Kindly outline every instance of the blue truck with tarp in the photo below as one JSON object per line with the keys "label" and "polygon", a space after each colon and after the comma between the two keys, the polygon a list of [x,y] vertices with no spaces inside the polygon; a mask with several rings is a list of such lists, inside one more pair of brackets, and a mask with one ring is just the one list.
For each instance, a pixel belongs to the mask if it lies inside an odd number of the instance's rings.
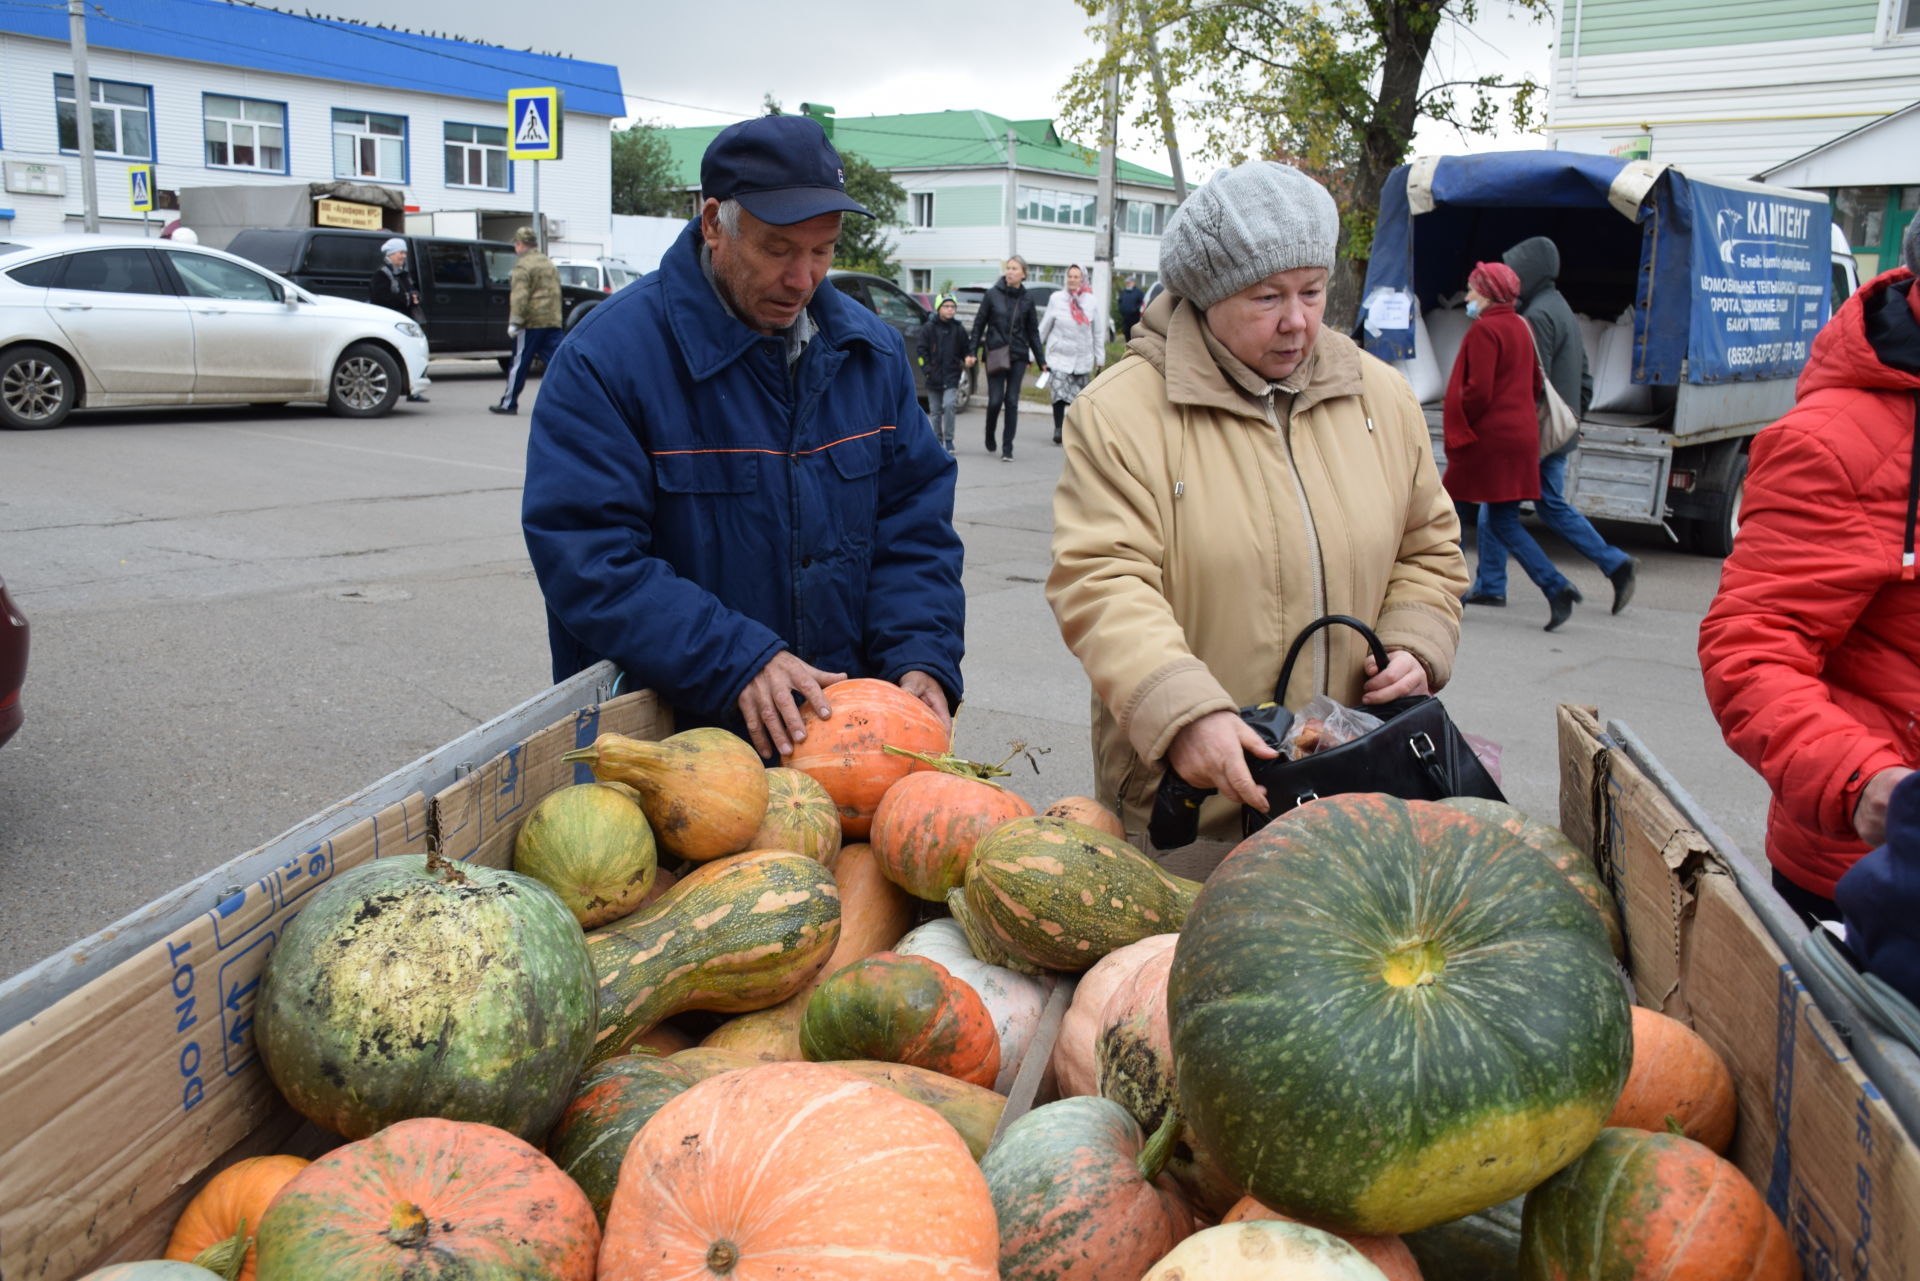
{"label": "blue truck with tarp", "polygon": [[1815,334],[1855,285],[1853,261],[1822,194],[1731,179],[1695,177],[1667,164],[1566,151],[1541,150],[1418,159],[1393,171],[1383,186],[1361,305],[1359,335],[1366,348],[1403,371],[1424,403],[1437,454],[1445,382],[1468,323],[1462,300],[1469,271],[1531,237],[1546,236],[1559,250],[1558,286],[1579,319],[1594,390],[1568,477],[1569,500],[1592,517],[1663,525],[1684,547],[1723,556],[1737,528],[1749,437],[1788,410]]}

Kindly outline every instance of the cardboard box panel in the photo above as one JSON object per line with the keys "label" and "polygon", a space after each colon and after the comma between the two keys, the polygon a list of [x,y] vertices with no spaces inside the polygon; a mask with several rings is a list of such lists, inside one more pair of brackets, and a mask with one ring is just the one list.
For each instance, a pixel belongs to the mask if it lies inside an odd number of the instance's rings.
{"label": "cardboard box panel", "polygon": [[1613,877],[1625,920],[1639,1002],[1687,1022],[1727,1061],[1739,1098],[1740,1120],[1729,1156],[1754,1183],[1789,1230],[1807,1277],[1920,1278],[1920,1151],[1873,1083],[1858,1069],[1842,1033],[1810,996],[1740,889],[1732,868],[1684,819],[1679,809],[1600,729],[1589,710],[1561,708],[1563,828],[1590,833],[1598,864]]}
{"label": "cardboard box panel", "polygon": [[28,1021],[0,1034],[0,1151],[0,1277],[75,1276],[116,1247],[154,1249],[154,1209],[285,1108],[257,1058],[252,1035],[253,1005],[266,958],[279,935],[314,889],[374,856],[427,852],[426,799],[416,795],[318,840],[140,953]]}

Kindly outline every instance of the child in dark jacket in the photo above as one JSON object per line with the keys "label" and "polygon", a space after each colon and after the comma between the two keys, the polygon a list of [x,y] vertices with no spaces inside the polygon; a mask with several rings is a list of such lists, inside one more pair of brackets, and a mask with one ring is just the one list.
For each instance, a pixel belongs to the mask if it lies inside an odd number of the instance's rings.
{"label": "child in dark jacket", "polygon": [[934,426],[941,442],[950,456],[954,451],[954,430],[960,390],[966,368],[975,362],[969,351],[969,334],[955,318],[957,306],[954,296],[943,294],[936,299],[936,315],[923,325],[916,341],[918,362],[924,370]]}

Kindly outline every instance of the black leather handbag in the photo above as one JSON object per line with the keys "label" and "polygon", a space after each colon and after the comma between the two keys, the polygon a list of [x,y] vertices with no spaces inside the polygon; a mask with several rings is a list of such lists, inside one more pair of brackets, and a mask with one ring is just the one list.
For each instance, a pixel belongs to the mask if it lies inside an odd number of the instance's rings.
{"label": "black leather handbag", "polygon": [[[1326,795],[1376,791],[1401,798],[1434,801],[1457,795],[1504,801],[1504,794],[1461,735],[1438,698],[1426,693],[1363,708],[1384,723],[1354,740],[1295,760],[1246,758],[1254,782],[1266,789],[1270,810],[1265,814],[1243,806],[1243,834],[1249,834],[1299,805]],[[1295,716],[1280,704],[1299,656],[1314,633],[1336,624],[1352,627],[1363,635],[1379,669],[1384,670],[1390,658],[1375,633],[1359,619],[1331,614],[1310,624],[1295,638],[1284,659],[1273,702],[1240,709],[1240,715],[1271,748],[1280,749]],[[1197,833],[1199,803],[1214,791],[1191,786],[1169,767],[1161,782],[1149,823],[1149,836],[1156,849],[1174,849],[1191,843]]]}

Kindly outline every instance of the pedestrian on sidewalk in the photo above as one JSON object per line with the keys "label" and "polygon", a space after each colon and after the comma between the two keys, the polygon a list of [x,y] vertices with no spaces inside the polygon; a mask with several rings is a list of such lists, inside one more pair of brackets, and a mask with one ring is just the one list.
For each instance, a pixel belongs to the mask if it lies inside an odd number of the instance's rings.
{"label": "pedestrian on sidewalk", "polygon": [[557,271],[549,257],[537,248],[537,236],[532,226],[518,228],[512,243],[517,259],[511,275],[510,313],[508,331],[515,344],[507,373],[508,386],[500,401],[488,407],[494,413],[514,415],[532,362],[537,359],[550,364],[563,336],[562,295]]}
{"label": "pedestrian on sidewalk", "polygon": [[1121,324],[1123,339],[1130,340],[1135,327],[1139,322],[1145,303],[1145,296],[1134,277],[1129,276],[1125,279],[1116,299],[1116,305]]}
{"label": "pedestrian on sidewalk", "polygon": [[1039,335],[1048,355],[1049,385],[1054,426],[1053,443],[1062,444],[1064,416],[1069,405],[1097,372],[1104,361],[1105,328],[1103,311],[1093,305],[1092,292],[1080,265],[1069,266],[1066,287],[1054,293],[1039,324]]}
{"label": "pedestrian on sidewalk", "polygon": [[1421,409],[1404,377],[1322,322],[1340,226],[1336,203],[1323,186],[1292,166],[1260,160],[1218,173],[1178,209],[1159,248],[1163,293],[1148,305],[1125,357],[1077,397],[1069,411],[1062,472],[1054,497],[1053,565],[1045,588],[1063,637],[1091,681],[1096,798],[1122,816],[1130,839],[1145,848],[1147,818],[1164,772],[1221,793],[1200,809],[1202,837],[1238,841],[1242,805],[1268,809],[1245,760],[1272,754],[1235,710],[1271,699],[1288,644],[1323,614],[1350,614],[1372,627],[1390,655],[1380,671],[1355,632],[1317,636],[1283,700],[1297,710],[1317,691],[1353,707],[1443,688],[1451,672],[1466,577],[1455,510],[1441,486]]}
{"label": "pedestrian on sidewalk", "polygon": [[1718,593],[1700,626],[1699,655],[1707,696],[1729,746],[1766,779],[1772,792],[1765,845],[1776,889],[1802,914],[1834,920],[1836,883],[1887,835],[1888,798],[1920,764],[1920,578],[1916,578],[1916,536],[1920,515],[1920,219],[1914,220],[1903,241],[1903,265],[1870,281],[1848,299],[1816,337],[1790,412],[1753,438],[1738,537],[1723,565]]}
{"label": "pedestrian on sidewalk", "polygon": [[[1516,310],[1531,328],[1539,356],[1556,391],[1582,417],[1592,401],[1592,379],[1575,316],[1557,286],[1560,255],[1552,239],[1537,235],[1506,250],[1502,261],[1515,271],[1521,286]],[[1534,507],[1543,522],[1574,550],[1595,564],[1613,583],[1612,613],[1618,614],[1631,602],[1636,586],[1638,561],[1603,538],[1588,519],[1567,501],[1565,477],[1580,440],[1577,433],[1572,441],[1539,461],[1540,493]],[[1483,507],[1477,529],[1478,570],[1464,603],[1497,606],[1506,603],[1506,548]]]}
{"label": "pedestrian on sidewalk", "polygon": [[989,396],[985,430],[985,447],[990,454],[996,450],[997,425],[1004,406],[1006,430],[999,436],[1001,460],[1011,462],[1022,382],[1030,361],[1044,371],[1046,367],[1033,300],[1023,286],[1028,264],[1016,254],[1005,261],[1002,278],[983,295],[972,330],[971,349],[984,352],[983,360],[988,374]]}
{"label": "pedestrian on sidewalk", "polygon": [[949,456],[954,453],[955,420],[965,372],[975,362],[969,351],[970,337],[966,328],[956,320],[957,301],[952,294],[942,294],[935,299],[935,314],[922,327],[916,339],[916,358],[924,371],[928,398],[934,410],[933,420],[937,435]]}
{"label": "pedestrian on sidewalk", "polygon": [[[369,281],[369,300],[374,304],[401,313],[424,327],[425,315],[418,286],[409,268],[407,242],[401,237],[391,237],[381,244],[382,262]],[[427,403],[428,398],[415,387],[409,387],[406,399],[413,403]]]}
{"label": "pedestrian on sidewalk", "polygon": [[[1581,594],[1557,569],[1519,521],[1520,502],[1540,497],[1538,402],[1545,386],[1529,326],[1515,311],[1520,285],[1516,272],[1502,263],[1478,263],[1469,276],[1467,314],[1475,319],[1464,336],[1450,376],[1443,409],[1444,443],[1447,465],[1443,480],[1448,493],[1458,502],[1483,504],[1502,568],[1510,550],[1534,584],[1542,590],[1550,606],[1545,631],[1555,631],[1567,621]],[[1489,553],[1480,551],[1482,572]]]}

